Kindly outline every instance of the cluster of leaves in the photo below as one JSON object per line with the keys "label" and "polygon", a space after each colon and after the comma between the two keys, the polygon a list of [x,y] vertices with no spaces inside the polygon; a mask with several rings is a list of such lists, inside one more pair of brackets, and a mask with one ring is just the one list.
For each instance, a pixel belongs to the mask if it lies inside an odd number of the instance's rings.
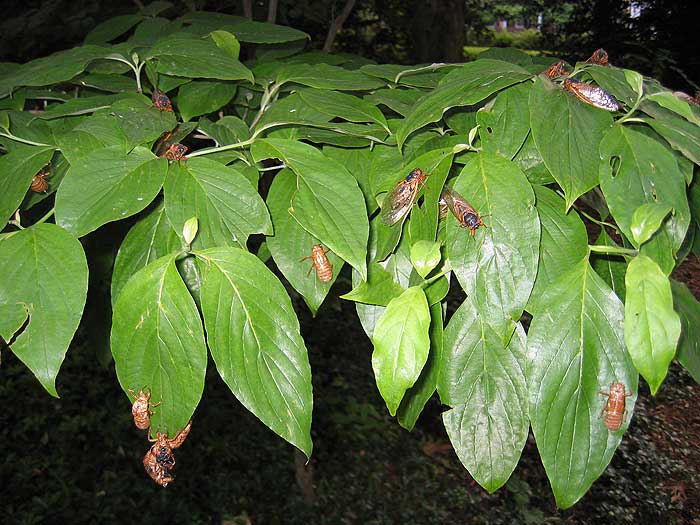
{"label": "cluster of leaves", "polygon": [[[345,263],[351,267],[353,289],[341,297],[356,302],[357,314],[374,344],[372,363],[379,391],[402,427],[412,429],[427,400],[436,392],[448,407],[443,421],[459,458],[477,482],[492,493],[504,484],[514,470],[531,426],[559,507],[568,507],[578,500],[607,466],[633,413],[639,371],[656,393],[677,350],[679,362],[700,380],[697,323],[700,307],[685,287],[667,277],[691,250],[700,251],[697,211],[700,189],[692,174],[700,159],[700,114],[696,107],[634,71],[579,63],[570,76],[594,81],[615,96],[625,110],[615,115],[584,103],[539,73],[552,62],[505,50],[490,50],[474,63],[415,66],[376,64],[356,56],[303,52],[307,35],[293,29],[215,13],[193,12],[171,21],[157,15],[165,3],[155,3],[136,15],[117,17],[92,31],[82,46],[21,65],[3,64],[0,80],[0,183],[0,216],[8,222],[0,244],[0,335],[53,396],[59,367],[83,312],[89,272],[79,238],[107,223],[140,214],[117,253],[112,280],[113,321],[110,345],[123,391],[148,387],[159,406],[151,421],[154,430],[171,434],[184,427],[201,399],[209,350],[221,376],[240,402],[276,433],[310,456],[312,402],[311,371],[296,314],[272,263],[316,314]],[[391,227],[377,213],[386,196],[416,166],[429,175],[411,212]],[[441,219],[439,201],[446,181],[482,215],[485,224],[472,235],[451,215]],[[608,431],[599,415],[605,401],[600,392],[618,381],[631,393],[621,431]],[[334,280],[320,283],[300,261],[316,243],[328,248]],[[454,279],[467,295],[445,326],[447,292]],[[193,150],[186,159],[170,161],[153,153],[174,142],[184,142]],[[48,194],[29,192],[33,176],[51,162]],[[145,94],[157,89],[171,96],[175,112],[158,109]],[[580,213],[604,227],[591,246]],[[239,62],[240,43],[255,44],[256,60]],[[51,208],[31,225],[21,224],[33,206]]]}

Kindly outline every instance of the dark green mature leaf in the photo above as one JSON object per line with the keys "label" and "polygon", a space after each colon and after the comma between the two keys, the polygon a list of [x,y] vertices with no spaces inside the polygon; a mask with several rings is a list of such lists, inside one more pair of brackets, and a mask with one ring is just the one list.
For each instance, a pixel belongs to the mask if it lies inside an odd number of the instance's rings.
{"label": "dark green mature leaf", "polygon": [[313,65],[300,63],[296,64],[284,64],[277,69],[275,80],[277,84],[281,84],[291,82],[315,88],[344,91],[374,90],[381,87],[385,84],[378,79],[370,77],[359,71],[348,70],[341,67],[325,64],[317,64]]}
{"label": "dark green mature leaf", "polygon": [[17,147],[10,152],[0,157],[0,206],[0,229],[19,207],[28,191],[33,178],[51,159],[54,151],[53,147],[43,147],[22,145]]}
{"label": "dark green mature leaf", "polygon": [[528,395],[524,372],[525,332],[519,324],[508,345],[504,346],[500,336],[492,330],[479,314],[474,303],[468,297],[451,318],[444,335],[444,346],[438,380],[438,389],[442,402],[453,408],[443,414],[443,420],[449,437],[460,460],[477,482],[489,492],[493,492],[505,484],[518,462],[528,434]]}
{"label": "dark green mature leaf", "polygon": [[142,14],[129,14],[113,17],[97,25],[89,32],[85,38],[85,44],[105,44],[125,33],[145,18]]}
{"label": "dark green mature leaf", "polygon": [[201,320],[196,305],[177,271],[174,255],[168,255],[150,263],[133,276],[122,290],[114,306],[111,339],[111,347],[119,381],[126,394],[129,388],[137,392],[146,386],[152,393],[152,401],[160,404],[151,419],[150,433],[162,432],[172,436],[186,426],[199,402],[203,391],[207,360],[207,352]]}
{"label": "dark green mature leaf", "polygon": [[653,260],[640,254],[629,263],[625,279],[626,290],[625,309],[625,342],[636,368],[649,384],[652,395],[656,394],[667,373],[670,363],[674,356],[681,331],[681,323],[678,315],[673,308],[673,301],[669,279]]}
{"label": "dark green mature leaf", "polygon": [[18,302],[16,303],[12,303],[0,304],[0,339],[3,339],[7,344],[11,341],[13,337],[20,329],[29,317],[29,312],[24,304]]}
{"label": "dark green mature leaf", "polygon": [[378,124],[388,131],[389,131],[385,117],[377,107],[359,98],[346,94],[329,90],[315,89],[307,89],[299,91],[299,95],[303,101],[311,107],[322,113],[326,114],[333,118],[338,117],[342,118],[351,122],[373,122]]}
{"label": "dark green mature leaf", "polygon": [[383,104],[400,115],[405,116],[409,114],[412,107],[424,92],[418,90],[400,89],[379,89],[364,97],[365,100],[376,105]]}
{"label": "dark green mature leaf", "polygon": [[243,42],[261,44],[272,44],[289,42],[299,40],[310,39],[308,34],[290,27],[267,23],[241,19],[241,20],[225,25],[222,29],[234,34],[239,41]]}
{"label": "dark green mature leaf", "polygon": [[181,232],[185,221],[192,217],[199,218],[199,232],[193,244],[196,249],[218,246],[237,245],[244,248],[249,235],[255,233],[272,234],[272,226],[267,208],[257,191],[239,171],[206,158],[195,158],[171,164],[164,187],[166,211],[171,224],[177,232]]}
{"label": "dark green mature leaf", "polygon": [[429,123],[438,121],[449,108],[476,104],[496,92],[511,85],[521,82],[532,75],[517,65],[489,59],[470,62],[444,76],[436,89],[419,99],[396,133],[396,137],[399,148],[403,145],[410,134]]}
{"label": "dark green mature leaf", "polygon": [[541,308],[549,308],[546,304],[541,305],[537,304],[544,292],[558,277],[587,256],[588,252],[588,239],[585,226],[577,213],[572,210],[566,213],[564,199],[548,188],[541,186],[534,186],[536,204],[541,226],[541,241],[539,249],[539,264],[537,270],[537,274],[531,296],[527,308],[530,313],[534,313]]}
{"label": "dark green mature leaf", "polygon": [[556,181],[545,165],[541,155],[535,144],[530,132],[526,138],[524,143],[513,159],[513,160],[524,172],[531,184],[543,185],[550,184]]}
{"label": "dark green mature leaf", "polygon": [[565,193],[567,210],[579,196],[598,184],[598,174],[597,167],[600,161],[598,149],[601,138],[612,124],[612,118],[608,112],[588,105],[580,101],[557,85],[540,76],[536,81],[530,93],[530,113],[532,136],[546,166]]}
{"label": "dark green mature leaf", "polygon": [[364,280],[367,276],[366,251],[369,229],[363,195],[357,183],[344,167],[315,148],[306,144],[286,139],[267,139],[254,142],[251,151],[256,161],[268,158],[280,158],[297,176],[297,190],[293,197],[290,213],[306,230],[348,263],[359,271]]}
{"label": "dark green mature leaf", "polygon": [[211,32],[209,35],[219,48],[225,51],[235,59],[239,59],[240,51],[240,42],[233,34],[227,31],[219,30]]}
{"label": "dark green mature leaf", "polygon": [[377,204],[371,189],[369,177],[373,162],[376,158],[376,154],[381,146],[377,145],[371,152],[369,148],[357,149],[353,149],[330,146],[324,146],[323,151],[324,155],[334,159],[344,166],[357,181],[362,191],[365,198],[365,202],[369,215],[377,208]]}
{"label": "dark green mature leaf", "polygon": [[407,389],[413,386],[418,379],[428,357],[430,345],[429,328],[431,319],[428,304],[423,290],[416,286],[408,289],[390,302],[375,327],[372,338],[374,348],[372,363],[378,388],[387,405],[391,416],[395,415]]}
{"label": "dark green mature leaf", "polygon": [[680,152],[696,164],[700,164],[700,126],[680,118],[668,111],[658,108],[651,109],[649,106],[643,106],[643,110],[656,118],[650,119],[641,119],[649,125],[667,141],[672,147]]}
{"label": "dark green mature leaf", "polygon": [[304,298],[311,311],[315,315],[336,279],[343,265],[344,261],[330,251],[326,254],[333,269],[333,276],[331,282],[323,283],[317,278],[316,272],[312,270],[310,275],[311,260],[301,261],[302,258],[311,255],[312,246],[321,242],[305,230],[294,218],[289,211],[296,187],[296,177],[291,170],[285,169],[276,175],[270,188],[267,198],[267,203],[270,213],[274,230],[274,235],[267,238],[267,244],[275,263],[288,281]]}
{"label": "dark green mature leaf", "polygon": [[476,114],[476,119],[479,126],[479,133],[484,151],[496,153],[511,160],[522,146],[530,130],[529,101],[529,94],[533,84],[526,82],[511,87],[498,94],[492,107],[480,109]]}
{"label": "dark green mature leaf", "polygon": [[115,116],[128,139],[131,147],[155,140],[164,133],[175,128],[178,123],[173,112],[161,111],[154,107],[146,97],[142,96],[137,99],[133,98],[119,100],[113,104],[110,113]]}
{"label": "dark green mature leaf", "polygon": [[691,375],[697,383],[700,383],[700,335],[698,332],[700,325],[700,304],[690,292],[686,286],[687,285],[671,279],[671,288],[673,296],[674,308],[680,317],[682,332],[678,347],[677,358],[679,362]]}
{"label": "dark green mature leaf", "polygon": [[63,103],[51,105],[48,109],[39,115],[40,119],[49,120],[69,116],[74,116],[92,113],[100,109],[109,108],[117,100],[124,97],[122,95],[99,95],[95,96],[71,99]]}
{"label": "dark green mature leaf", "polygon": [[[0,324],[3,331],[1,335],[9,342],[11,333],[17,330],[18,313],[16,305],[21,305],[29,318],[29,323],[9,347],[34,374],[48,392],[53,396],[58,397],[54,382],[81,317],[86,298],[88,279],[88,267],[82,247],[76,239],[61,228],[52,224],[39,224],[15,233],[0,242],[0,304],[6,314],[8,307],[14,314],[12,324],[5,320]],[[8,330],[8,324],[13,326],[14,330]]]}
{"label": "dark green mature leaf", "polygon": [[178,91],[177,106],[184,122],[194,117],[210,113],[217,110],[228,103],[234,97],[236,90],[236,85],[231,83],[221,82],[194,81],[179,87]]}
{"label": "dark green mature leaf", "polygon": [[79,159],[68,171],[57,193],[56,200],[56,222],[77,237],[81,237],[106,223],[130,216],[142,210],[154,199],[161,189],[167,170],[167,160],[157,158],[147,149],[138,147],[126,156],[119,147],[110,147],[97,150]]}
{"label": "dark green mature leaf", "polygon": [[370,263],[368,266],[368,277],[367,281],[362,281],[349,292],[339,297],[341,298],[361,303],[385,306],[393,299],[400,296],[405,290],[405,288],[393,280],[394,276],[377,263]]}
{"label": "dark green mature leaf", "polygon": [[586,70],[593,78],[597,84],[615,98],[619,102],[623,102],[626,106],[631,107],[637,99],[637,94],[626,79],[625,70],[619,68],[592,64],[586,66]]}
{"label": "dark green mature leaf", "polygon": [[196,256],[203,261],[205,269],[201,293],[203,314],[210,348],[220,375],[240,402],[275,432],[310,457],[312,449],[311,433],[312,393],[311,374],[306,348],[299,332],[299,324],[290,300],[282,284],[256,256],[235,248],[224,247],[195,252]]}
{"label": "dark green mature leaf", "polygon": [[473,237],[467,228],[462,228],[451,213],[447,219],[447,242],[448,256],[459,282],[473,301],[482,318],[506,341],[510,338],[514,324],[520,317],[531,293],[537,272],[539,255],[540,228],[533,189],[517,165],[496,154],[481,152],[470,161],[453,183],[453,188],[461,195],[483,216],[486,227],[479,228]]}
{"label": "dark green mature leaf", "polygon": [[[568,508],[581,498],[607,466],[627,427],[636,399],[638,377],[624,345],[623,306],[619,299],[590,267],[587,260],[582,260],[548,288],[541,303],[549,306],[534,316],[528,334],[528,360],[527,381],[530,392],[530,419],[541,457],[559,507]],[[627,401],[627,411],[620,431],[609,432],[599,414],[606,401],[598,392],[613,382],[621,382],[632,395]]]}
{"label": "dark green mature leaf", "polygon": [[69,132],[58,134],[56,140],[61,152],[71,164],[76,164],[81,157],[109,146],[119,147],[125,156],[130,148],[129,140],[123,130],[118,120],[111,115],[101,114],[93,116],[79,124]]}
{"label": "dark green mature leaf", "polygon": [[[371,339],[377,322],[381,317],[386,308],[386,307],[355,302],[355,308],[362,327],[368,337]],[[357,288],[362,281],[358,271],[353,269],[352,272],[352,284],[354,288]]]}
{"label": "dark green mature leaf", "polygon": [[194,78],[212,78],[222,80],[248,80],[252,83],[254,79],[250,70],[226,51],[220,48],[211,39],[193,38],[180,33],[165,38],[156,43],[144,57],[145,60],[157,59],[157,72],[162,74]]}
{"label": "dark green mature leaf", "polygon": [[600,184],[611,213],[620,229],[628,239],[633,239],[631,227],[635,211],[641,204],[656,202],[669,205],[674,211],[662,227],[642,248],[642,252],[655,260],[667,274],[672,270],[675,262],[673,257],[679,249],[685,237],[690,221],[690,216],[686,194],[685,180],[672,153],[658,142],[635,130],[622,126],[614,126],[603,138],[600,145],[600,153],[603,160],[600,164]]}
{"label": "dark green mature leaf", "polygon": [[[623,302],[626,294],[625,285],[625,276],[627,263],[624,257],[607,254],[597,253],[591,253],[591,265],[597,273],[608,285]],[[595,244],[601,246],[618,246],[614,241],[603,228]]]}
{"label": "dark green mature leaf", "polygon": [[78,76],[71,80],[72,85],[73,84],[106,92],[119,93],[135,92],[137,89],[137,84],[134,78],[116,74],[89,73]]}
{"label": "dark green mature leaf", "polygon": [[115,258],[111,284],[111,300],[113,306],[120,292],[131,276],[151,262],[166,255],[171,254],[181,247],[181,242],[177,234],[170,224],[165,213],[165,207],[161,204],[155,208],[151,212],[132,227],[122,242]]}
{"label": "dark green mature leaf", "polygon": [[688,101],[682,100],[670,91],[662,91],[645,96],[645,101],[652,101],[696,124],[700,124],[700,120],[697,115],[693,111]]}

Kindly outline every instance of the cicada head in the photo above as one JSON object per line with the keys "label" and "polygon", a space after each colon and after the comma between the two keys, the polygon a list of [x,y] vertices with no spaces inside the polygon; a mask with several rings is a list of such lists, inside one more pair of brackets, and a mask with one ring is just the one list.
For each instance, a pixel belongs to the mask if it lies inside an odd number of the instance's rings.
{"label": "cicada head", "polygon": [[171,101],[166,94],[161,91],[154,89],[152,96],[152,100],[155,107],[161,111],[173,112]]}
{"label": "cicada head", "polygon": [[170,145],[168,149],[165,153],[165,157],[169,160],[173,161],[177,160],[177,161],[186,159],[185,155],[188,150],[187,146],[179,143],[175,143]]}
{"label": "cicada head", "polygon": [[603,65],[603,66],[608,65],[609,58],[608,54],[603,48],[599,48],[593,52],[590,58],[585,61],[588,63]]}
{"label": "cicada head", "polygon": [[566,62],[562,60],[559,60],[547,68],[544,73],[549,79],[567,75],[566,66]]}

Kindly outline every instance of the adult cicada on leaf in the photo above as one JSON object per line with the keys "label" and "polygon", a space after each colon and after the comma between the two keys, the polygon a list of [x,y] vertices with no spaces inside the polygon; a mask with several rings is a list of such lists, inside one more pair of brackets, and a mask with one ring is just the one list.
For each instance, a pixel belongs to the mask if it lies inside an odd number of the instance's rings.
{"label": "adult cicada on leaf", "polygon": [[381,218],[384,223],[391,226],[402,220],[408,214],[416,200],[420,189],[427,176],[420,168],[414,168],[410,173],[393,188],[391,192],[387,194],[383,202],[381,213]]}
{"label": "adult cicada on leaf", "polygon": [[460,223],[462,227],[468,227],[473,237],[477,228],[484,225],[481,219],[481,215],[459,194],[447,185],[445,185],[441,194],[441,201],[444,201],[449,209]]}
{"label": "adult cicada on leaf", "polygon": [[591,56],[586,61],[586,63],[589,63],[601,65],[608,65],[609,59],[608,54],[603,48],[599,48],[593,52]]}
{"label": "adult cicada on leaf", "polygon": [[564,76],[568,74],[566,67],[566,62],[563,60],[559,60],[553,64],[546,69],[544,73],[548,78],[552,79],[558,77]]}
{"label": "adult cicada on leaf", "polygon": [[598,86],[567,78],[564,82],[564,87],[582,101],[592,106],[612,112],[619,110],[619,105],[615,99],[606,91]]}

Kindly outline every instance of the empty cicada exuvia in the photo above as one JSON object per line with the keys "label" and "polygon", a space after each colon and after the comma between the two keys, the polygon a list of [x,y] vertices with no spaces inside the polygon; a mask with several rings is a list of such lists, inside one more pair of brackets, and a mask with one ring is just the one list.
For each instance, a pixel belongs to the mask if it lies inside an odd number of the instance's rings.
{"label": "empty cicada exuvia", "polygon": [[544,73],[548,78],[552,79],[557,77],[564,76],[568,73],[566,69],[566,62],[563,60],[559,60],[553,64],[546,69]]}
{"label": "empty cicada exuvia", "polygon": [[192,422],[190,421],[186,427],[177,433],[173,439],[168,439],[167,435],[157,432],[155,440],[149,436],[149,441],[154,443],[147,452],[143,460],[144,468],[151,478],[158,484],[164,487],[174,479],[170,472],[175,464],[175,458],[173,450],[180,447],[188,435],[191,428]]}
{"label": "empty cicada exuvia", "polygon": [[173,112],[173,110],[171,102],[168,96],[163,92],[157,89],[154,89],[152,95],[152,101],[154,106],[161,111]]}
{"label": "empty cicada exuvia", "polygon": [[36,193],[47,193],[49,185],[46,179],[50,174],[50,167],[45,167],[34,176],[31,182],[31,190]]}
{"label": "empty cicada exuvia", "polygon": [[301,261],[311,258],[312,262],[312,266],[309,270],[308,274],[314,269],[316,270],[318,278],[321,282],[330,282],[333,277],[333,270],[331,262],[328,260],[327,255],[328,249],[324,250],[322,245],[318,244],[312,246],[312,254],[301,259]]}
{"label": "empty cicada exuvia", "polygon": [[175,161],[186,160],[185,154],[188,150],[188,147],[180,143],[174,143],[169,146],[164,155],[168,160]]}
{"label": "empty cicada exuvia", "polygon": [[382,221],[388,225],[396,224],[408,214],[417,198],[420,188],[426,179],[427,175],[419,168],[414,168],[405,178],[398,182],[394,188],[385,197],[382,205],[381,216]]}
{"label": "empty cicada exuvia", "polygon": [[160,402],[155,404],[150,402],[151,392],[146,392],[142,388],[137,395],[132,389],[128,389],[130,393],[134,396],[134,401],[132,407],[132,413],[135,425],[138,429],[145,430],[150,427],[150,417],[154,414],[150,407],[156,407],[160,405]]}
{"label": "empty cicada exuvia", "polygon": [[582,101],[592,106],[609,111],[619,111],[619,105],[613,97],[602,88],[576,80],[567,78],[564,82],[564,87]]}
{"label": "empty cicada exuvia", "polygon": [[444,201],[449,209],[460,223],[462,227],[468,227],[473,237],[477,228],[484,225],[481,219],[481,215],[458,193],[448,186],[445,185],[441,194],[441,202]]}
{"label": "empty cicada exuvia", "polygon": [[632,396],[632,392],[626,393],[625,384],[614,382],[610,384],[609,392],[599,391],[600,394],[608,397],[607,402],[604,406],[601,415],[605,413],[605,423],[607,428],[612,431],[616,431],[621,428],[625,413],[626,397]]}
{"label": "empty cicada exuvia", "polygon": [[586,62],[589,63],[601,65],[608,65],[609,58],[607,52],[602,48],[598,48],[600,49],[595,50]]}

